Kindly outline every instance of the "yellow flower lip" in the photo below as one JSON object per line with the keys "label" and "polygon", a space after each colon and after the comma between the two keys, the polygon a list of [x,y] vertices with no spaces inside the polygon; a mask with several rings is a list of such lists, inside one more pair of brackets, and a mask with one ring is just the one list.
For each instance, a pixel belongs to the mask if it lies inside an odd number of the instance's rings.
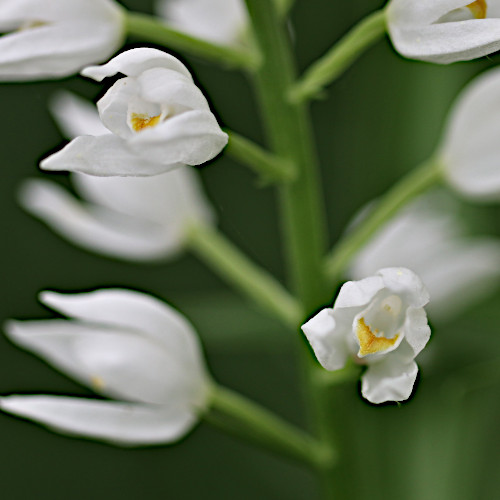
{"label": "yellow flower lip", "polygon": [[485,19],[487,14],[487,5],[486,0],[477,0],[465,6],[471,11],[471,12],[476,19]]}
{"label": "yellow flower lip", "polygon": [[131,125],[134,130],[138,132],[146,128],[152,128],[156,126],[160,122],[161,114],[151,117],[145,114],[132,113],[130,119]]}
{"label": "yellow flower lip", "polygon": [[387,350],[394,345],[399,337],[399,333],[390,339],[383,336],[378,336],[374,335],[379,331],[372,332],[371,328],[365,322],[364,318],[360,318],[357,325],[356,334],[360,344],[360,349],[358,355],[363,356],[378,353]]}

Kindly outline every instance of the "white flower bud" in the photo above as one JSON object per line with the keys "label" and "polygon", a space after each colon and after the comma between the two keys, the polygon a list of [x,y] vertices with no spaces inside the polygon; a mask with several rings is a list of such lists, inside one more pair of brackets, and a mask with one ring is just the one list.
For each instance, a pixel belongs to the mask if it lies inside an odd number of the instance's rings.
{"label": "white flower bud", "polygon": [[40,299],[44,304],[65,315],[70,319],[27,321],[9,321],[6,326],[7,336],[15,343],[41,356],[57,368],[96,392],[119,401],[113,401],[42,395],[14,395],[0,398],[0,410],[33,420],[61,432],[103,440],[125,445],[141,445],[173,442],[185,435],[195,424],[208,402],[210,382],[195,331],[183,316],[161,301],[145,294],[123,289],[107,289],[81,294],[61,294],[53,292],[42,292]]}
{"label": "white flower bud", "polygon": [[122,44],[125,37],[125,17],[121,6],[111,0],[1,0],[0,5],[0,31],[9,33],[0,38],[0,80],[27,80],[64,77],[76,73],[85,66],[107,60]]}
{"label": "white flower bud", "polygon": [[500,49],[500,0],[478,0],[471,2],[467,0],[390,0],[387,9],[387,23],[390,36],[396,50],[405,57],[443,64],[473,59],[490,54]]}

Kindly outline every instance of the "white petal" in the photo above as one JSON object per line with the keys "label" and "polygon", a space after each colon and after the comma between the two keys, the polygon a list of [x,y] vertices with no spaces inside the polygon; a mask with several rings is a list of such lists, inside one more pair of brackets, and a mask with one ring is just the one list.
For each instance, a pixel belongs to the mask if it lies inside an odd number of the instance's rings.
{"label": "white petal", "polygon": [[323,309],[301,327],[309,342],[318,360],[323,367],[328,370],[337,370],[344,367],[348,355],[348,351],[346,341],[346,332],[342,325],[337,324],[333,315],[331,309]]}
{"label": "white petal", "polygon": [[131,150],[122,138],[110,134],[96,137],[88,136],[81,136],[74,139],[61,150],[44,159],[40,164],[40,168],[51,171],[73,171],[98,176],[139,176],[156,175],[179,167],[179,164],[163,164],[148,160]]}
{"label": "white petal", "polygon": [[389,289],[393,293],[401,297],[405,303],[415,308],[421,308],[429,302],[429,294],[421,279],[412,271],[403,267],[395,268],[383,268],[376,273],[383,278],[385,288]]}
{"label": "white petal", "polygon": [[154,339],[162,344],[167,351],[174,357],[179,358],[189,369],[199,372],[205,370],[197,335],[193,328],[184,317],[165,303],[147,294],[125,289],[103,289],[87,293],[73,294],[64,294],[53,292],[41,292],[40,301],[49,307],[72,318],[86,322],[132,330]]}
{"label": "white petal", "polygon": [[192,78],[186,67],[175,57],[160,50],[151,48],[142,47],[131,49],[123,52],[112,59],[104,65],[87,67],[81,71],[81,75],[100,81],[107,77],[120,73],[128,76],[132,76],[136,77],[146,70],[159,67],[173,70],[182,74],[188,78]]}
{"label": "white petal", "polygon": [[163,68],[153,68],[142,73],[137,79],[140,89],[140,93],[141,97],[148,101],[160,104],[166,104],[171,114],[184,111],[187,109],[209,111],[209,107],[206,98],[197,86],[189,79],[180,73],[176,71]]}
{"label": "white petal", "polygon": [[18,396],[0,397],[0,410],[38,422],[56,431],[75,436],[103,440],[116,444],[131,446],[137,446],[175,442],[186,434],[196,423],[197,417],[187,410],[166,407],[132,404],[75,398],[51,396]]}
{"label": "white petal", "polygon": [[[384,288],[384,282],[382,278],[378,276],[372,276],[358,281],[348,281],[342,286],[339,293],[334,306],[335,309],[346,308],[357,308],[368,305],[378,292]],[[354,312],[353,319],[355,314]]]}
{"label": "white petal", "polygon": [[500,146],[498,140],[500,132],[500,122],[497,117],[500,110],[500,73],[499,69],[494,69],[475,79],[462,93],[452,110],[441,149],[446,174],[451,184],[464,195],[481,200],[500,200]]}
{"label": "white petal", "polygon": [[[6,17],[4,18],[0,7],[0,18],[11,25],[16,19],[20,25],[24,20],[29,21],[33,20],[47,24],[11,33],[0,38],[0,80],[30,79],[66,76],[77,71],[87,64],[107,59],[122,44],[124,28],[122,11],[116,4],[102,0],[91,0],[85,5],[82,1],[68,2],[57,0],[50,4],[38,2],[18,2],[19,6],[12,9],[13,2],[5,2]],[[25,8],[24,12],[19,12],[20,8]]]}
{"label": "white petal", "polygon": [[50,110],[63,134],[69,139],[82,135],[89,135],[96,136],[109,134],[109,130],[102,124],[96,107],[93,103],[70,92],[64,91],[59,91],[53,95],[49,103]]}
{"label": "white petal", "polygon": [[[367,276],[374,275],[378,269],[394,266],[402,266],[413,270],[420,276],[429,290],[433,303],[436,298],[435,293],[430,289],[429,284],[425,278],[431,272],[432,264],[438,255],[449,248],[450,240],[456,241],[461,235],[462,230],[458,216],[455,212],[457,207],[447,198],[443,197],[441,191],[423,196],[403,210],[379,231],[375,236],[355,257],[350,267],[349,274],[354,279],[361,279]],[[355,224],[364,218],[367,213],[366,209],[362,209],[361,217],[355,217]]]}
{"label": "white petal", "polygon": [[190,165],[199,165],[212,159],[220,153],[227,143],[228,137],[220,128],[213,114],[208,111],[199,111],[189,111],[173,117],[154,127],[145,129],[133,137],[129,142],[130,148],[151,162],[160,162],[168,164],[184,163]]}
{"label": "white petal", "polygon": [[181,237],[185,232],[187,220],[192,220],[205,224],[213,224],[215,219],[214,211],[206,198],[197,172],[192,168],[185,166],[166,173],[151,177],[98,177],[81,174],[74,174],[72,178],[78,193],[85,199],[119,213],[153,222],[164,227],[166,232],[173,236],[177,234]]}
{"label": "white petal", "polygon": [[[49,181],[32,179],[23,183],[19,195],[19,200],[24,209],[47,224],[55,231],[72,242],[87,249],[115,257],[133,260],[152,260],[175,256],[182,246],[185,237],[181,223],[164,226],[152,221],[110,211],[104,208],[84,204],[72,196],[63,188]],[[91,177],[102,181],[103,178]]]}
{"label": "white petal", "polygon": [[365,373],[362,377],[362,395],[369,401],[373,403],[378,404],[388,401],[403,401],[408,399],[411,394],[418,372],[418,368],[415,362],[402,363],[394,353],[391,357],[390,354],[378,363],[370,365]]}
{"label": "white petal", "polygon": [[404,337],[406,341],[413,351],[411,357],[412,359],[419,354],[426,345],[429,339],[430,339],[431,331],[427,321],[427,314],[423,308],[415,308],[411,307],[407,309],[405,323],[403,327]]}
{"label": "white petal", "polygon": [[160,343],[151,338],[124,327],[114,327],[77,323],[61,319],[57,320],[25,321],[9,321],[4,327],[9,338],[16,343],[48,360],[54,366],[80,382],[103,394],[114,398],[144,403],[161,404],[168,404],[173,407],[201,407],[205,404],[208,388],[207,381],[200,370],[196,370],[174,349],[169,351]]}
{"label": "white petal", "polygon": [[131,78],[121,78],[111,86],[101,99],[97,102],[97,106],[102,123],[113,133],[125,139],[131,138],[134,134],[128,123],[128,115],[130,102],[136,98],[139,88],[135,79]]}
{"label": "white petal", "polygon": [[457,22],[436,22],[440,17],[456,8],[466,6],[469,2],[458,0],[421,0],[417,2],[413,0],[392,0],[388,9],[388,26],[391,38],[398,52],[407,57],[443,64],[477,58],[494,52],[500,49],[500,19],[474,19]]}
{"label": "white petal", "polygon": [[391,0],[388,5],[388,11],[387,13],[389,25],[425,25],[432,24],[447,13],[453,10],[471,3],[463,0],[420,0],[416,2],[413,0]]}
{"label": "white petal", "polygon": [[497,239],[487,238],[469,238],[471,239],[452,242],[447,250],[436,256],[428,273],[423,278],[432,298],[427,308],[432,320],[443,320],[448,319],[459,314],[464,310],[473,306],[480,300],[498,288],[500,272],[500,243]]}
{"label": "white petal", "polygon": [[215,43],[230,44],[237,42],[238,38],[242,33],[248,21],[243,0],[156,0],[156,11],[173,27],[179,30]]}

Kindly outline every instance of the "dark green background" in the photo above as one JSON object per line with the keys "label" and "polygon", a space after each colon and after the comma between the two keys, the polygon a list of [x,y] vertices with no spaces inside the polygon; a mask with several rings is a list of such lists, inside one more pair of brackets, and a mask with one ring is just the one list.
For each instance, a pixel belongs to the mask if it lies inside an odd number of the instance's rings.
{"label": "dark green background", "polygon": [[[50,317],[35,299],[41,289],[82,290],[114,285],[144,289],[163,297],[189,316],[203,339],[211,368],[218,380],[268,406],[297,424],[304,424],[302,401],[297,378],[296,337],[236,294],[194,258],[186,254],[169,265],[132,265],[88,254],[60,239],[16,207],[16,189],[23,178],[38,176],[66,183],[66,175],[40,174],[36,162],[63,141],[45,108],[48,97],[57,89],[70,89],[94,99],[104,87],[76,77],[58,82],[2,85],[0,92],[2,170],[2,295],[0,319]],[[338,487],[350,490],[351,498],[390,499],[490,499],[496,497],[499,460],[498,439],[499,390],[493,379],[478,380],[480,387],[457,404],[450,397],[451,389],[442,386],[451,374],[467,364],[499,355],[499,293],[484,304],[435,331],[427,353],[422,357],[421,379],[415,398],[402,406],[371,407],[359,398],[357,386],[345,387],[345,398],[339,406],[346,424],[341,430],[350,466],[341,471]],[[97,443],[61,437],[24,421],[0,414],[0,492],[4,499],[212,498],[259,499],[316,499],[318,494],[314,477],[299,467],[255,449],[202,424],[179,446],[128,451]],[[396,179],[431,153],[439,138],[442,122],[453,98],[471,76],[500,61],[497,55],[472,63],[440,67],[401,59],[385,39],[372,49],[329,90],[325,99],[312,105],[332,244],[355,211],[366,201],[383,193]],[[224,156],[200,169],[207,191],[219,214],[220,228],[254,259],[285,280],[273,189],[259,187],[256,176]],[[297,59],[303,69],[360,18],[382,5],[375,1],[344,2],[298,1],[292,13]],[[222,124],[258,141],[264,141],[252,92],[244,77],[181,55],[210,99]],[[47,393],[88,395],[92,393],[0,338],[0,393]],[[500,232],[498,207],[467,207],[477,232]],[[147,12],[151,2],[127,1],[124,5]]]}

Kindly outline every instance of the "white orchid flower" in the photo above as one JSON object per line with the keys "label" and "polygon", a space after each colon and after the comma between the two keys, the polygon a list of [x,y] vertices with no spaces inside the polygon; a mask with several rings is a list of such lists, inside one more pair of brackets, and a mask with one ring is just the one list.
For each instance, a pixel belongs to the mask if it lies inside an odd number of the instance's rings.
{"label": "white orchid flower", "polygon": [[248,23],[248,17],[243,0],[157,0],[155,4],[157,13],[167,21],[169,25],[178,30],[214,43],[228,45],[240,42]]}
{"label": "white orchid flower", "polygon": [[409,206],[386,225],[361,251],[354,259],[350,267],[349,274],[351,278],[357,280],[375,273],[377,269],[393,265],[408,267],[416,272],[421,278],[433,299],[426,308],[432,320],[445,320],[455,316],[497,288],[500,275],[500,240],[488,237],[467,237],[455,206],[440,193],[433,193],[423,196]]}
{"label": "white orchid flower", "polygon": [[64,433],[103,440],[124,445],[144,445],[174,442],[184,436],[197,422],[208,403],[211,382],[205,366],[196,333],[185,318],[165,303],[146,294],[124,289],[108,289],[79,294],[61,294],[53,292],[42,292],[40,299],[45,305],[71,318],[33,321],[9,321],[6,326],[7,336],[15,343],[39,355],[54,366],[94,391],[117,401],[43,395],[14,395],[0,398],[0,410],[32,420]]}
{"label": "white orchid flower", "polygon": [[[50,181],[39,179],[31,179],[23,183],[20,191],[19,200],[24,209],[47,224],[58,233],[72,242],[87,249],[115,257],[132,260],[153,260],[173,257],[183,248],[191,224],[213,224],[215,220],[214,212],[204,194],[196,171],[190,167],[184,166],[176,170],[153,177],[98,177],[73,173],[71,179],[76,191],[82,200],[73,196],[61,186]],[[90,130],[96,136],[106,130],[99,119],[95,106],[85,100],[65,92],[58,94],[51,107],[55,117],[66,136],[71,137],[79,135],[82,130]]]}
{"label": "white orchid flower", "polygon": [[367,365],[367,369],[362,378],[362,393],[365,398],[376,404],[388,401],[405,401],[411,394],[418,370],[414,359],[427,343],[430,337],[430,332],[424,307],[429,301],[428,292],[418,276],[407,268],[386,268],[380,270],[373,276],[357,281],[346,282],[342,287],[333,307],[324,309],[301,327],[311,345],[320,364],[327,370],[338,370],[344,367],[349,357],[354,358],[357,363]]}
{"label": "white orchid flower", "polygon": [[471,2],[467,0],[390,0],[387,9],[387,26],[392,41],[397,51],[405,57],[443,64],[474,59],[490,54],[500,49],[500,0],[477,0]]}
{"label": "white orchid flower", "polygon": [[27,80],[64,77],[76,73],[87,65],[107,60],[122,44],[125,37],[125,18],[122,6],[111,0],[1,0],[0,5],[0,32],[8,33],[0,38],[0,80]]}
{"label": "white orchid flower", "polygon": [[160,50],[148,48],[138,48],[121,53],[104,65],[84,68],[82,74],[99,81],[120,72],[126,75],[115,83],[97,103],[100,117],[109,133],[96,136],[84,135],[74,139],[60,151],[41,161],[41,168],[48,170],[66,170],[98,176],[145,176],[161,174],[184,164],[199,165],[215,157],[227,143],[228,137],[220,128],[204,96],[194,83],[188,70],[178,59]]}
{"label": "white orchid flower", "polygon": [[498,139],[500,135],[500,71],[496,69],[491,69],[473,80],[462,92],[452,109],[448,121],[439,153],[441,162],[444,167],[445,176],[451,185],[464,196],[481,201],[500,201],[500,143]]}

